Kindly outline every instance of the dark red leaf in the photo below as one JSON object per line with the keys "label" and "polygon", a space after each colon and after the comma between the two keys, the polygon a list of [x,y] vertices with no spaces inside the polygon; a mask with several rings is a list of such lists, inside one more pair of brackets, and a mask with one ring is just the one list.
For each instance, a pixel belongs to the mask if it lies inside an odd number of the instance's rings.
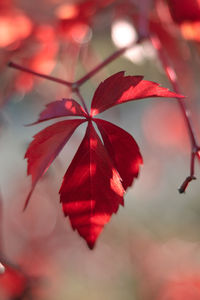
{"label": "dark red leaf", "polygon": [[34,136],[34,139],[29,146],[25,155],[25,157],[28,161],[28,167],[27,174],[32,176],[32,188],[26,200],[24,209],[27,205],[34,188],[37,182],[41,177],[46,172],[50,165],[62,149],[69,139],[77,127],[85,121],[84,119],[76,120],[69,120],[58,122],[44,129]]}
{"label": "dark red leaf", "polygon": [[0,287],[1,295],[4,295],[6,298],[3,297],[3,299],[22,299],[24,293],[26,288],[27,288],[28,281],[25,275],[19,270],[14,268],[7,265],[6,266],[4,274],[1,274],[0,279]]}
{"label": "dark red leaf", "polygon": [[199,0],[194,0],[190,1],[186,0],[179,1],[181,0],[169,0],[166,2],[168,2],[171,14],[173,19],[176,23],[180,23],[194,21],[200,21],[200,4]]}
{"label": "dark red leaf", "polygon": [[134,178],[138,177],[139,169],[141,163],[142,165],[142,157],[140,153],[138,145],[130,134],[119,127],[109,122],[99,119],[94,119],[102,136],[105,146],[109,154],[113,161],[115,166],[119,173],[122,179],[122,183],[125,190],[132,185]]}
{"label": "dark red leaf", "polygon": [[140,99],[150,97],[176,97],[180,98],[184,96],[182,96],[170,91],[166,88],[160,87],[157,83],[149,81],[142,80],[143,76],[124,76],[124,72],[120,72],[113,75],[100,84],[95,93],[92,101],[91,108],[91,115],[93,116],[98,114],[113,106],[126,102]]}
{"label": "dark red leaf", "polygon": [[32,124],[29,125],[31,125],[35,124],[52,119],[60,117],[75,116],[83,116],[81,117],[87,116],[87,114],[79,103],[72,99],[64,99],[56,101],[55,101],[48,104],[47,105],[46,107],[41,113],[38,120]]}
{"label": "dark red leaf", "polygon": [[124,92],[134,88],[143,78],[143,76],[128,76],[124,77],[124,72],[122,71],[111,76],[101,83],[96,90],[92,101],[91,108],[91,115],[93,116],[117,104],[119,100],[122,96]]}
{"label": "dark red leaf", "polygon": [[69,216],[73,229],[78,231],[80,235],[84,238],[91,249],[93,248],[96,240],[102,230],[104,225],[108,222],[112,214],[117,212],[119,204],[123,205],[123,197],[124,191],[119,174],[113,165],[106,151],[91,122],[89,122],[85,136],[81,144],[64,177],[60,192],[60,197],[65,215]]}

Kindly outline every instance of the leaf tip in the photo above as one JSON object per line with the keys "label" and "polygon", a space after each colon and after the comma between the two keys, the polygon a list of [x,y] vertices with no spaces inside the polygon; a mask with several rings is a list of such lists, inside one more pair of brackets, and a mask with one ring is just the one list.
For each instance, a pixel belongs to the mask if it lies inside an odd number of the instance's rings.
{"label": "leaf tip", "polygon": [[37,124],[37,122],[32,122],[34,123],[25,124],[22,126],[27,127]]}
{"label": "leaf tip", "polygon": [[35,186],[32,186],[31,190],[30,191],[27,196],[24,206],[22,211],[24,212],[25,211],[27,207],[32,194]]}
{"label": "leaf tip", "polygon": [[185,95],[175,93],[177,98],[182,99],[186,98],[186,96],[183,96]]}
{"label": "leaf tip", "polygon": [[13,64],[10,60],[7,64],[8,67],[12,67],[13,65]]}
{"label": "leaf tip", "polygon": [[95,246],[95,242],[89,241],[87,241],[88,248],[91,250],[93,250]]}

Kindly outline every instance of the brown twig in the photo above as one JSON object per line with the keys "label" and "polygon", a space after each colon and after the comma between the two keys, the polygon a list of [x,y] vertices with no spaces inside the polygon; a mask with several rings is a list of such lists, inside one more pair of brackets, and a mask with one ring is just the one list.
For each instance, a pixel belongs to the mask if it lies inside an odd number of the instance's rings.
{"label": "brown twig", "polygon": [[117,50],[109,56],[102,62],[95,67],[89,72],[78,80],[74,82],[71,82],[63,80],[62,79],[36,72],[27,68],[12,62],[9,62],[8,65],[10,67],[17,69],[21,71],[26,72],[39,77],[65,85],[75,90],[78,86],[79,87],[93,76],[103,68],[110,63],[127,51],[129,49],[133,47],[135,43],[140,43],[142,39],[138,39],[138,41],[129,45],[118,50]]}
{"label": "brown twig", "polygon": [[85,110],[89,117],[89,112],[84,99],[80,92],[79,87],[74,87],[73,91],[75,92],[82,104]]}
{"label": "brown twig", "polygon": [[[200,148],[197,143],[196,139],[192,125],[192,122],[190,118],[190,113],[185,104],[183,99],[177,98],[177,100],[185,122],[187,127],[191,145],[191,151],[190,170],[190,174],[184,181],[180,187],[179,190],[180,193],[184,193],[186,190],[188,185],[191,181],[196,179],[195,175],[195,157],[198,156],[198,151],[199,153]],[[159,38],[156,36],[151,36],[151,40],[154,47],[157,51],[157,52],[166,74],[169,80],[170,81],[174,91],[180,95],[180,91],[178,83],[176,78],[176,74],[174,70],[170,65],[168,61],[168,59],[163,50]]]}
{"label": "brown twig", "polygon": [[81,78],[75,82],[78,86],[80,86],[88,80],[93,76],[99,71],[107,65],[113,61],[124,53],[131,47],[134,45],[130,45],[132,46],[122,48],[116,51],[108,57],[102,62],[95,67],[91,71]]}
{"label": "brown twig", "polygon": [[36,76],[52,81],[62,84],[69,87],[72,87],[73,82],[70,82],[57,78],[40,73],[34,71],[22,66],[12,62],[10,62],[9,61],[8,66],[19,70]]}
{"label": "brown twig", "polygon": [[[8,62],[8,66],[33,75],[52,81],[62,84],[69,87],[76,93],[82,104],[86,112],[89,114],[86,104],[81,94],[79,89],[82,84],[83,84],[98,72],[107,65],[113,61],[124,53],[134,45],[135,44],[131,44],[127,46],[116,51],[109,56],[102,62],[95,67],[89,72],[88,73],[78,80],[74,82],[70,82],[51,76],[36,72],[27,68],[12,62]],[[136,42],[136,43],[140,43],[141,39]]]}

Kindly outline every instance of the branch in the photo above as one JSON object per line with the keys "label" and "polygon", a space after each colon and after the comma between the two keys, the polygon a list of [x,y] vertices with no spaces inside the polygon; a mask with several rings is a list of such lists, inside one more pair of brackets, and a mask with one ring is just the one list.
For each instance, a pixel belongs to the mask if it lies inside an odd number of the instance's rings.
{"label": "branch", "polygon": [[[78,88],[84,83],[97,73],[99,71],[107,65],[116,59],[124,53],[135,45],[135,42],[134,44],[130,44],[130,45],[120,49],[116,51],[108,57],[102,62],[96,66],[96,67],[81,78],[78,80],[74,82],[69,82],[56,77],[50,76],[40,73],[34,71],[25,67],[19,65],[15,63],[11,62],[8,63],[8,66],[33,75],[52,81],[59,83],[72,88],[72,90],[76,91],[77,87]],[[142,39],[143,38],[139,39],[138,40],[136,43],[140,43]]]}
{"label": "branch", "polygon": [[[195,162],[195,157],[200,155],[199,154],[200,148],[197,143],[192,125],[192,122],[190,118],[190,114],[183,100],[184,99],[181,99],[177,98],[178,103],[184,119],[187,127],[191,145],[191,155],[190,170],[190,174],[184,181],[180,187],[179,190],[180,193],[184,193],[186,190],[188,185],[191,181],[196,179],[195,174],[194,176],[195,170],[194,172]],[[162,48],[161,42],[157,36],[151,36],[151,41],[154,47],[157,51],[165,72],[175,92],[180,94],[180,91],[178,83],[176,74],[174,70],[170,65],[166,56]]]}
{"label": "branch", "polygon": [[73,91],[74,91],[80,100],[84,108],[88,115],[89,117],[89,112],[84,99],[81,94],[78,86],[76,87],[74,87]]}
{"label": "branch", "polygon": [[120,49],[116,51],[108,57],[102,62],[99,64],[92,70],[84,76],[75,82],[78,86],[82,85],[84,83],[93,76],[99,71],[107,65],[113,61],[124,53],[130,48],[134,45],[130,45],[132,46],[125,47]]}
{"label": "branch", "polygon": [[57,78],[43,74],[36,72],[25,67],[24,67],[12,62],[10,62],[9,61],[8,66],[22,71],[39,77],[44,78],[48,80],[56,82],[64,85],[70,87],[72,87],[73,82],[70,82]]}

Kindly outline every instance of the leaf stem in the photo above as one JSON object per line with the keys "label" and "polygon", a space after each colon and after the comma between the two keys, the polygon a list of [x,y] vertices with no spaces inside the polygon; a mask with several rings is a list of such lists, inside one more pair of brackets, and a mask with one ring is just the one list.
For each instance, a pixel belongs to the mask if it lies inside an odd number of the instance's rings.
{"label": "leaf stem", "polygon": [[73,83],[71,82],[66,81],[59,78],[56,78],[52,76],[50,76],[36,72],[25,67],[24,67],[12,62],[9,62],[8,65],[10,67],[20,70],[24,72],[26,72],[33,75],[44,78],[48,80],[56,82],[64,85],[70,87],[72,87]]}
{"label": "leaf stem", "polygon": [[[183,99],[176,98],[178,103],[184,119],[187,127],[190,139],[191,145],[191,153],[190,170],[190,174],[185,180],[182,184],[179,190],[180,193],[184,193],[189,183],[196,178],[194,175],[195,171],[194,173],[195,158],[198,154],[198,152],[200,148],[197,143],[192,125],[192,122],[190,118],[190,113],[185,104]],[[178,83],[176,74],[174,70],[170,65],[166,56],[162,48],[161,42],[157,36],[151,36],[151,40],[154,47],[157,51],[157,52],[166,74],[169,80],[170,81],[174,91],[180,95],[180,91]]]}
{"label": "leaf stem", "polygon": [[89,112],[84,99],[80,92],[78,85],[77,87],[72,90],[76,93],[76,94],[80,100],[85,110],[89,117]]}

